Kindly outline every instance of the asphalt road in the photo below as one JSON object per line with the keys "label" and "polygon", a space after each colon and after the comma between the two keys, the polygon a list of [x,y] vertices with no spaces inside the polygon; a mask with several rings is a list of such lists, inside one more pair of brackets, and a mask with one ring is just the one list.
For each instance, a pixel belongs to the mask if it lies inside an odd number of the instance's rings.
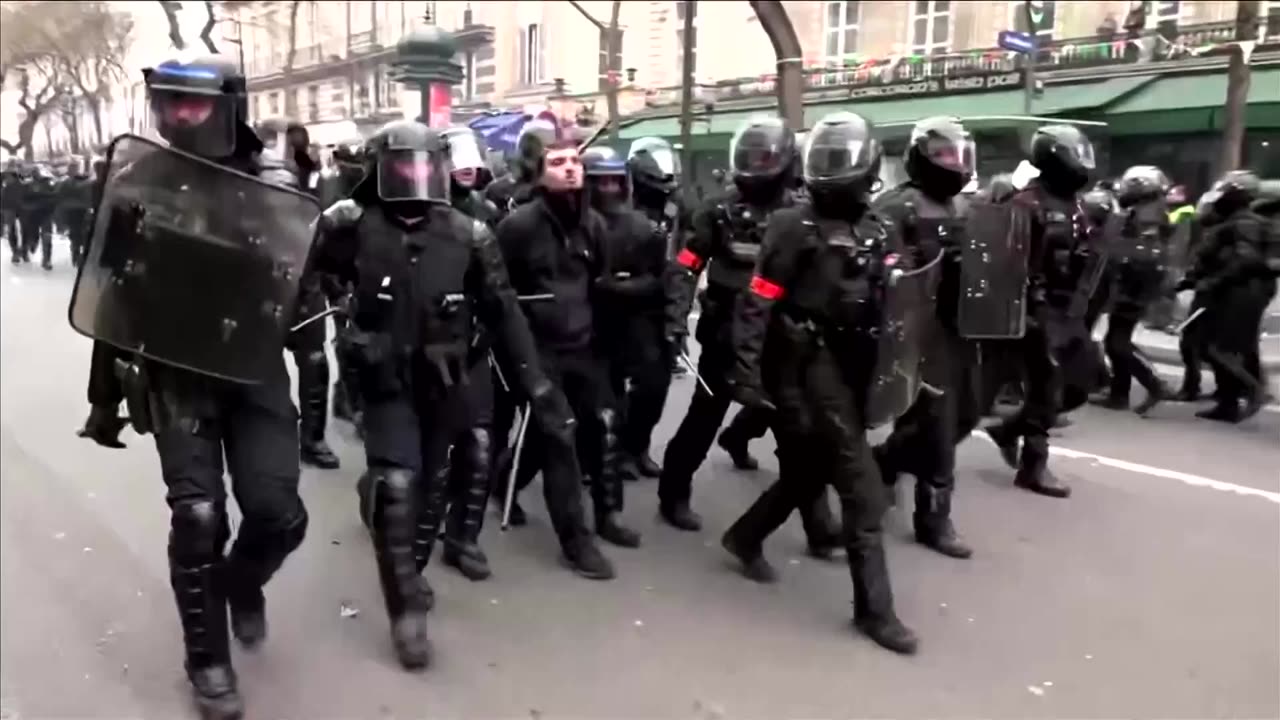
{"label": "asphalt road", "polygon": [[[646,537],[639,551],[609,550],[621,574],[612,584],[579,580],[560,567],[544,509],[533,492],[526,497],[532,525],[504,535],[491,520],[483,540],[497,575],[473,584],[440,565],[427,570],[439,596],[432,629],[437,661],[425,674],[406,674],[392,659],[370,551],[358,521],[353,487],[362,456],[347,427],[339,424],[329,434],[344,463],[342,471],[304,471],[303,490],[312,518],[308,539],[268,589],[271,639],[258,654],[235,657],[251,718],[480,718],[1193,717],[1280,718],[1280,414],[1270,409],[1244,425],[1229,428],[1194,419],[1192,406],[1168,405],[1146,421],[1124,413],[1084,410],[1056,442],[1053,468],[1074,485],[1074,497],[1062,502],[1018,491],[990,445],[975,437],[960,448],[955,520],[977,552],[969,562],[943,558],[909,541],[909,483],[889,519],[889,552],[900,614],[922,637],[922,652],[912,659],[894,656],[851,632],[847,569],[803,557],[803,537],[795,520],[767,548],[784,575],[778,586],[758,587],[737,576],[718,547],[718,535],[775,475],[770,442],[757,443],[762,470],[740,474],[715,450],[696,480],[695,501],[708,530],[691,536],[655,523],[655,483],[630,484],[626,516]],[[84,416],[89,343],[66,327],[71,272],[63,256],[52,274],[30,267],[0,267],[0,454],[0,565],[0,718],[190,718],[180,663],[179,629],[168,586],[165,553],[167,520],[156,458],[148,440],[126,433],[127,451],[103,450],[73,435]],[[655,444],[659,451],[685,409],[693,380],[678,380]]]}

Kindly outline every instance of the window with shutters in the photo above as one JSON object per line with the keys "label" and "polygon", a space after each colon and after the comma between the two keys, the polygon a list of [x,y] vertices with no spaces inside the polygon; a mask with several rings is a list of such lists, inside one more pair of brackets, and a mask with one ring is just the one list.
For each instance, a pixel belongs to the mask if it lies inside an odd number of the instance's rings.
{"label": "window with shutters", "polygon": [[522,28],[519,34],[519,76],[521,84],[527,86],[536,85],[546,82],[546,39],[544,35],[544,26],[538,23],[530,23]]}

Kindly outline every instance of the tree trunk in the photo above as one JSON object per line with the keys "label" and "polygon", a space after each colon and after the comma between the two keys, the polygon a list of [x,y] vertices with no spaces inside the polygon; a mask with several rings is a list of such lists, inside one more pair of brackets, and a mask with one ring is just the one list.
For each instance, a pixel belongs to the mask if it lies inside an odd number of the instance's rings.
{"label": "tree trunk", "polygon": [[782,3],[778,0],[751,0],[750,4],[775,50],[777,70],[776,90],[779,103],[779,113],[792,130],[799,131],[804,128],[802,49],[796,32]]}
{"label": "tree trunk", "polygon": [[607,36],[608,43],[607,52],[607,66],[609,78],[605,91],[607,114],[607,126],[606,134],[610,143],[616,141],[617,137],[619,114],[619,87],[622,81],[621,70],[621,34],[619,28],[619,23],[621,4],[620,0],[612,2],[610,21]]}
{"label": "tree trunk", "polygon": [[95,143],[100,144],[105,143],[104,132],[102,118],[102,102],[99,98],[88,99],[94,125],[95,137]]}
{"label": "tree trunk", "polygon": [[681,167],[686,179],[681,184],[683,190],[686,207],[692,207],[695,201],[693,194],[693,183],[687,180],[695,175],[692,165],[692,140],[694,69],[696,38],[695,24],[697,9],[697,0],[687,0],[684,5],[682,62],[681,109],[680,113]]}
{"label": "tree trunk", "polygon": [[172,0],[158,0],[165,14],[168,25],[168,35],[171,43],[174,48],[180,51],[185,50],[186,44],[181,34],[180,25],[177,15],[177,11],[181,6],[180,2],[176,2]]}
{"label": "tree trunk", "polygon": [[1233,48],[1229,61],[1227,93],[1224,108],[1223,133],[1218,174],[1240,168],[1245,137],[1247,105],[1250,82],[1249,62],[1256,39],[1259,5],[1258,0],[1240,0],[1237,5],[1235,40],[1240,43]]}
{"label": "tree trunk", "polygon": [[285,116],[291,120],[299,120],[296,88],[291,87],[288,80],[292,74],[296,59],[297,45],[297,18],[301,4],[300,0],[296,0],[290,3],[290,9],[288,25],[288,48],[282,72],[285,79]]}
{"label": "tree trunk", "polygon": [[200,39],[210,53],[218,54],[219,51],[211,36],[212,31],[216,24],[215,11],[213,4],[210,0],[205,0],[204,4],[205,6],[207,15],[205,23],[200,34]]}

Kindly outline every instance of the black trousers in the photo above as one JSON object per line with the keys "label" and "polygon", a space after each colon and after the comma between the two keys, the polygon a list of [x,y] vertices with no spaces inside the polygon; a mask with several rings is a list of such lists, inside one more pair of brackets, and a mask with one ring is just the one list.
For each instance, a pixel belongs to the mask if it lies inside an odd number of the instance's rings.
{"label": "black trousers", "polygon": [[[621,456],[618,436],[619,418],[609,384],[605,365],[591,348],[567,351],[545,350],[540,353],[543,370],[564,393],[576,420],[576,446],[578,462],[583,473],[591,478],[591,495],[596,517],[622,511],[624,502],[623,481],[620,470]],[[568,488],[547,489],[549,464],[547,438],[531,422],[527,432],[516,483],[517,492],[528,486],[541,469],[543,476],[549,511],[552,503],[566,503]],[[580,497],[580,491],[575,486],[573,496]]]}
{"label": "black trousers", "polygon": [[[288,378],[282,358],[276,374],[268,382],[254,386],[217,385],[178,370],[160,369],[152,372],[153,387],[176,405],[168,410],[173,420],[156,430],[155,441],[172,516],[168,550],[171,582],[183,627],[188,667],[193,669],[229,663],[226,605],[260,606],[262,588],[304,538],[309,517],[298,494],[299,477],[297,415],[290,399]],[[225,559],[223,553],[230,536],[223,474],[230,473],[232,493],[243,516],[237,537]]]}
{"label": "black trousers", "polygon": [[795,467],[794,473],[785,471],[727,531],[744,551],[758,550],[766,537],[798,507],[812,506],[828,485],[834,488],[840,500],[843,538],[853,579],[855,614],[882,617],[894,611],[882,541],[881,521],[887,506],[887,498],[867,440],[854,389],[848,383],[845,371],[826,347],[809,348],[807,357],[795,361],[794,385],[776,393],[780,416],[774,431],[779,432],[779,449],[785,466]]}
{"label": "black trousers", "polygon": [[610,343],[609,378],[613,396],[619,400],[622,417],[619,439],[622,451],[631,457],[640,457],[648,454],[653,431],[661,419],[671,381],[671,367],[657,328],[648,337],[636,338],[634,330],[629,341]]}
{"label": "black trousers", "polygon": [[703,344],[698,365],[698,373],[711,389],[710,395],[701,383],[697,383],[687,412],[672,439],[668,442],[662,464],[663,470],[659,483],[658,493],[660,502],[663,506],[673,507],[688,503],[691,497],[693,476],[704,461],[714,441],[730,405],[730,393],[726,378],[732,359],[730,350],[721,343]]}
{"label": "black trousers", "polygon": [[1215,399],[1221,404],[1234,404],[1265,388],[1261,369],[1258,345],[1261,322],[1268,305],[1275,292],[1275,281],[1252,280],[1228,289],[1209,300],[1208,310],[1198,322],[1207,321],[1205,328],[1205,355],[1215,374]]}
{"label": "black trousers", "polygon": [[51,262],[52,250],[52,236],[51,217],[46,214],[33,214],[24,214],[20,224],[21,225],[24,251],[27,256],[33,255],[38,248],[41,252],[42,263]]}
{"label": "black trousers", "polygon": [[774,419],[773,414],[764,409],[752,407],[743,407],[733,418],[723,432],[723,436],[728,440],[745,445],[751,441],[762,438],[769,431]]}
{"label": "black trousers", "polygon": [[492,374],[486,358],[482,359],[471,367],[468,385],[463,391],[465,395],[466,413],[462,429],[458,433],[451,453],[448,484],[446,495],[448,505],[445,530],[446,543],[473,544],[478,541],[483,525],[485,509],[489,494],[491,473],[494,450],[493,433],[494,392]]}
{"label": "black trousers", "polygon": [[893,431],[880,448],[885,469],[913,474],[916,479],[914,521],[918,532],[941,532],[949,521],[952,494],[955,486],[955,447],[978,423],[984,410],[979,345],[938,324],[935,329],[936,341],[931,343],[926,354],[924,379],[942,394],[923,389],[909,410],[895,422]]}
{"label": "black trousers", "polygon": [[[1187,393],[1199,394],[1202,383],[1202,368],[1205,340],[1208,334],[1208,318],[1203,313],[1184,328],[1179,339],[1179,352],[1184,367],[1182,390]],[[1199,309],[1207,306],[1207,298],[1198,292],[1193,299],[1189,312],[1188,317]]]}
{"label": "black trousers", "polygon": [[[298,389],[301,443],[306,445],[324,441],[328,410],[330,370],[325,348],[327,320],[322,319],[311,323],[291,335],[290,344],[298,374]],[[317,291],[311,292],[304,291],[297,314],[299,322],[325,311],[326,306],[324,296]]]}
{"label": "black trousers", "polygon": [[1122,307],[1118,305],[1108,317],[1108,328],[1104,340],[1104,348],[1111,365],[1110,397],[1128,402],[1132,380],[1136,379],[1149,394],[1158,393],[1163,385],[1150,362],[1139,353],[1131,338],[1142,315],[1142,306]]}
{"label": "black trousers", "polygon": [[[1029,462],[1041,467],[1048,459],[1048,433],[1056,422],[1060,407],[1062,379],[1061,368],[1053,351],[1053,341],[1046,311],[1041,311],[1037,320],[1029,319],[1026,332],[1021,339],[1007,341],[1008,360],[1021,366],[1024,392],[1023,402],[1018,411],[1001,421],[1000,430],[1005,436],[1022,437],[1024,464]],[[1073,398],[1073,406],[1083,402],[1083,398]]]}

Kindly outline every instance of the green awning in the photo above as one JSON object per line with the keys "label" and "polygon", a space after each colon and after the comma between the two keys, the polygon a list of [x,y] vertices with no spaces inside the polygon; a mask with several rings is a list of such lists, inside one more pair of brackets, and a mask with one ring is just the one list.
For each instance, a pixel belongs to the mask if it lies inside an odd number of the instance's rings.
{"label": "green awning", "polygon": [[[890,134],[897,134],[892,128],[903,128],[902,132],[920,119],[936,115],[949,115],[974,119],[973,127],[994,127],[1015,126],[1025,121],[1025,91],[1017,89],[992,92],[887,100],[830,101],[807,105],[805,109],[805,125],[810,126],[825,114],[845,110],[859,113]],[[1040,118],[1086,112],[1103,106],[1153,81],[1153,75],[1110,79],[1099,82],[1049,87],[1032,103],[1032,116]],[[722,148],[725,136],[731,135],[743,121],[756,114],[776,112],[776,104],[764,99],[759,107],[725,112],[695,113],[692,133],[694,149]],[[679,117],[669,116],[638,119],[620,130],[620,138],[627,142],[641,137],[656,136],[676,140],[679,136]]]}
{"label": "green awning", "polygon": [[[1106,108],[1105,115],[1113,135],[1133,134],[1210,131],[1222,129],[1228,80],[1225,71],[1216,73],[1162,77],[1152,84]],[[1251,74],[1246,121],[1250,128],[1280,127],[1280,68],[1255,69]]]}

